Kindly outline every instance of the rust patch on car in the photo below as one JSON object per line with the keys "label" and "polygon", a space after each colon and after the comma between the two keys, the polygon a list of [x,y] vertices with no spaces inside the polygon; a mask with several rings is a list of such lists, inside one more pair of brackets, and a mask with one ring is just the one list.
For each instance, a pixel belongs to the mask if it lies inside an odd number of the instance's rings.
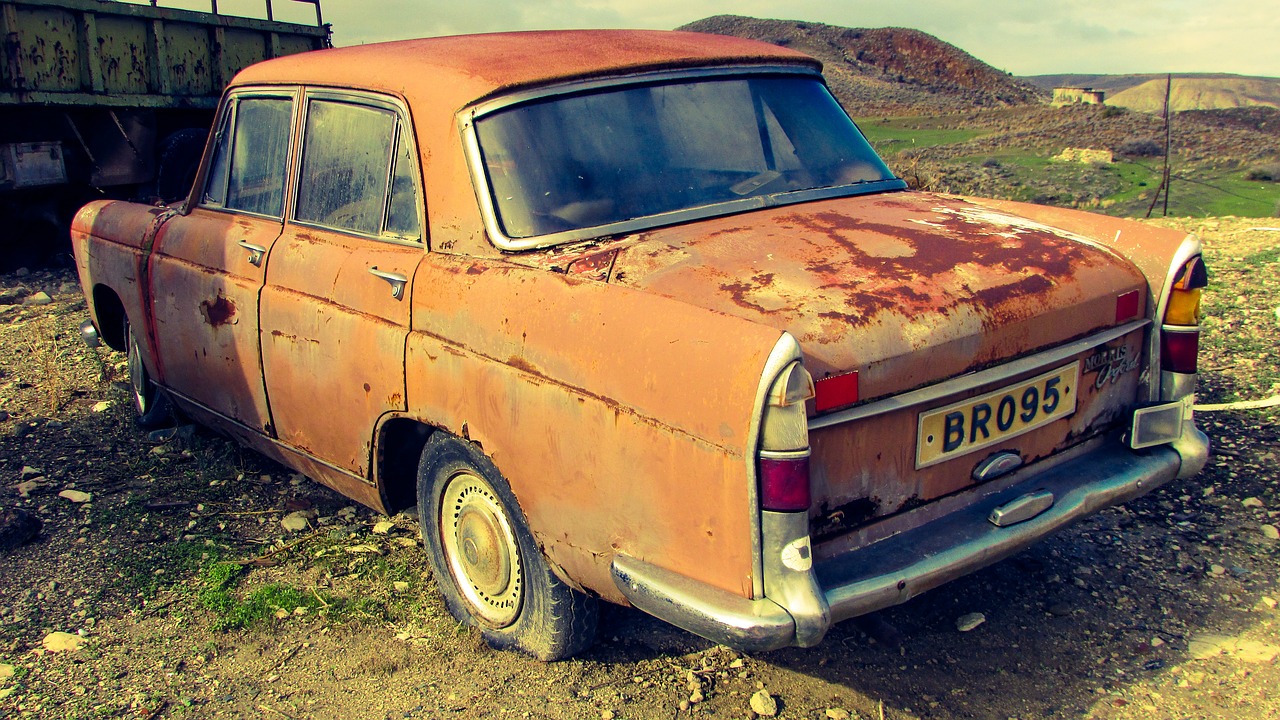
{"label": "rust patch on car", "polygon": [[212,300],[202,301],[200,305],[201,315],[209,326],[217,328],[231,323],[236,314],[236,307],[220,290],[218,296]]}

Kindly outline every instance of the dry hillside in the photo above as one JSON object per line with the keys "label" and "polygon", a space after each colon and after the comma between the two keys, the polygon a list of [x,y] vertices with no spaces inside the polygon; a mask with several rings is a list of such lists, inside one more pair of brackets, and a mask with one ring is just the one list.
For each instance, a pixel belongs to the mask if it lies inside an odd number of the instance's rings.
{"label": "dry hillside", "polygon": [[816,23],[722,15],[700,20],[677,29],[759,39],[807,53],[824,62],[824,74],[841,103],[853,114],[877,113],[892,114],[915,114],[923,112],[952,112],[981,107],[1000,107],[1042,103],[1049,95],[1035,86],[1015,78],[926,33],[905,28],[846,28]]}
{"label": "dry hillside", "polygon": [[[1184,78],[1174,77],[1171,84],[1170,107],[1175,111],[1220,109],[1258,106],[1280,108],[1280,80],[1268,78]],[[1119,92],[1106,99],[1107,104],[1144,112],[1159,112],[1163,108],[1166,85],[1165,79],[1154,79]]]}

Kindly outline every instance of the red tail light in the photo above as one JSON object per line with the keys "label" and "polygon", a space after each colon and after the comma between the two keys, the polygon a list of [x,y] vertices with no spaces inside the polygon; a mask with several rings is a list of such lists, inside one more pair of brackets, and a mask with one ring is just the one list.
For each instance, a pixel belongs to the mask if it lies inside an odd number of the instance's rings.
{"label": "red tail light", "polygon": [[809,460],[807,452],[803,456],[791,458],[773,458],[763,456],[759,457],[760,503],[763,510],[785,512],[808,511],[811,501],[809,474]]}
{"label": "red tail light", "polygon": [[1198,368],[1197,362],[1199,334],[1199,330],[1177,331],[1166,328],[1162,333],[1161,340],[1161,362],[1163,370],[1180,373],[1196,373]]}

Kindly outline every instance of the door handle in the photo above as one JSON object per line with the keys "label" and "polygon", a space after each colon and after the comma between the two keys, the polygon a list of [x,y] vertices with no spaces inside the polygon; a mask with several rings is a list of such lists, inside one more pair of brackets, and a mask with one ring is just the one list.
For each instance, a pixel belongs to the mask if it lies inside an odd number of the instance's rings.
{"label": "door handle", "polygon": [[407,276],[397,273],[380,270],[376,265],[368,269],[371,274],[384,280],[391,285],[391,296],[399,301],[403,298],[404,290],[407,280]]}
{"label": "door handle", "polygon": [[256,267],[260,267],[266,252],[266,248],[261,246],[243,241],[237,243],[243,248],[249,252],[249,262]]}

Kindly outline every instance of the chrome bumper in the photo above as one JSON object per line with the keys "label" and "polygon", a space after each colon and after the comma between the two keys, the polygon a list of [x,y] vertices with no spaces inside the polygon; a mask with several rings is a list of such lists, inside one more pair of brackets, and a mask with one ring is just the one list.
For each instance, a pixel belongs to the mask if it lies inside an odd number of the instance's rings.
{"label": "chrome bumper", "polygon": [[[1187,421],[1180,439],[1172,444],[1135,451],[1117,446],[1100,447],[984,497],[966,508],[859,549],[805,567],[797,566],[792,555],[780,577],[766,556],[766,597],[753,601],[624,555],[616,556],[611,567],[615,584],[633,605],[657,617],[713,641],[748,651],[817,644],[831,624],[907,601],[928,590],[1017,553],[1055,531],[1107,507],[1129,501],[1173,479],[1189,477],[1201,469],[1208,457],[1208,438]],[[1029,495],[1052,492],[1053,505],[1026,520],[999,528],[989,520],[993,511]],[[763,513],[765,530],[774,522],[787,524],[779,513]],[[793,513],[801,523],[789,523],[795,534],[807,521],[802,513]],[[790,546],[792,539],[783,537],[783,545]]]}

